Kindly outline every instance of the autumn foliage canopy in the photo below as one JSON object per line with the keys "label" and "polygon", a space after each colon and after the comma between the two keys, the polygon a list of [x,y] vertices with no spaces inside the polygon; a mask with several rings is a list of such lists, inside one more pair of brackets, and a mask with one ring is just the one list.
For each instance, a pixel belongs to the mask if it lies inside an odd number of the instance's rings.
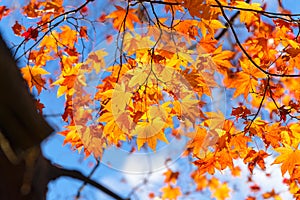
{"label": "autumn foliage canopy", "polygon": [[[263,173],[268,180],[275,178],[268,169],[275,166],[281,169],[281,182],[295,199],[300,199],[300,113],[300,13],[293,13],[286,8],[283,1],[278,0],[276,9],[270,10],[268,0],[261,3],[237,0],[149,0],[105,1],[91,0],[83,1],[77,6],[70,1],[56,0],[50,1],[30,0],[19,9],[12,5],[0,6],[0,19],[4,20],[8,16],[16,16],[10,30],[16,39],[9,42],[30,90],[37,97],[36,105],[41,114],[50,102],[40,97],[45,93],[52,93],[64,100],[64,112],[60,114],[65,124],[64,130],[57,133],[65,136],[65,143],[69,143],[73,148],[99,160],[103,159],[107,149],[115,147],[128,152],[126,156],[147,152],[154,155],[166,149],[177,155],[169,154],[160,165],[166,166],[164,186],[158,190],[150,192],[148,198],[176,199],[180,198],[187,199],[195,193],[209,190],[212,198],[229,200],[236,189],[227,181],[222,178],[222,173],[230,174],[231,178],[242,176],[249,177],[245,184],[250,187],[243,197],[248,200],[276,198],[280,200],[282,191],[275,188],[268,191],[261,191],[261,183],[256,182],[250,177],[259,171]],[[190,188],[183,187],[179,180],[183,176],[180,167],[175,168],[167,167],[171,163],[184,158],[190,165],[189,177]],[[179,148],[177,142],[184,145]]]}

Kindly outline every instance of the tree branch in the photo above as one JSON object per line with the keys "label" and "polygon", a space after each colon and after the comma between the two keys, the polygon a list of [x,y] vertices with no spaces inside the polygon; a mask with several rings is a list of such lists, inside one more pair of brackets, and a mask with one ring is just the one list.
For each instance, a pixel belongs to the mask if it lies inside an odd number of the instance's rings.
{"label": "tree branch", "polygon": [[[240,12],[240,11],[237,12],[232,16],[231,17],[228,24],[228,22],[225,23],[226,28],[222,29],[222,31],[214,38],[217,40],[218,40],[223,37],[228,30],[229,24],[233,24],[236,18],[239,16]],[[251,0],[247,0],[246,3],[249,3],[250,1]]]}
{"label": "tree branch", "polygon": [[[97,162],[95,166],[94,166],[92,170],[89,174],[87,178],[88,178],[90,179],[95,172],[98,167],[100,166],[100,163],[97,159],[96,163]],[[87,184],[87,182],[84,182],[78,190],[77,192],[76,199],[79,199],[81,194],[81,192]]]}
{"label": "tree branch", "polygon": [[221,10],[222,14],[226,21],[228,23],[231,30],[235,39],[235,40],[245,56],[246,56],[253,65],[265,74],[270,76],[279,77],[300,77],[300,75],[298,74],[277,74],[271,73],[267,71],[262,68],[255,62],[242,45],[233,26],[230,22],[230,21],[227,16],[222,5],[219,1],[220,0],[215,0],[216,2],[219,6]]}
{"label": "tree branch", "polygon": [[217,1],[216,1],[218,5],[211,5],[211,7],[218,7],[222,9],[226,8],[228,9],[232,9],[242,11],[247,11],[254,12],[265,15],[283,16],[291,17],[295,17],[300,16],[300,13],[293,14],[283,13],[272,12],[260,10],[251,9],[247,8],[236,7],[232,6],[227,6],[219,4],[221,2]]}
{"label": "tree branch", "polygon": [[[39,31],[39,29],[48,24],[49,24],[49,30],[46,31],[41,38],[37,40],[34,44],[17,58],[15,60],[17,61],[22,57],[29,51],[35,47],[44,37],[46,35],[50,32],[61,23],[65,21],[66,20],[68,15],[77,13],[89,3],[95,1],[93,0],[87,0],[87,1],[75,9],[67,11],[59,15],[44,23],[39,25],[35,28],[34,27],[33,31]],[[23,44],[25,44],[28,39],[25,38],[17,47],[15,52],[13,56],[15,58],[17,54],[18,51]],[[61,20],[50,27],[50,25],[56,20],[60,18],[62,18],[62,20]]]}
{"label": "tree branch", "polygon": [[57,165],[50,163],[50,161],[46,159],[44,159],[48,162],[51,174],[50,180],[54,180],[62,176],[70,177],[75,179],[80,180],[100,190],[106,194],[112,197],[117,200],[130,200],[128,199],[123,198],[111,190],[101,184],[94,181],[84,175],[80,172],[76,170],[70,170],[62,168]]}

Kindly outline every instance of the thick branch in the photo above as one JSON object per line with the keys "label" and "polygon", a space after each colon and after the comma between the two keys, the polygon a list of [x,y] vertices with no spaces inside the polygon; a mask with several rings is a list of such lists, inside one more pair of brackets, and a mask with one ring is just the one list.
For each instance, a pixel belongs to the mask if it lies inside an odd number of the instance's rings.
{"label": "thick branch", "polygon": [[70,170],[62,168],[56,165],[49,163],[51,162],[47,160],[48,163],[50,168],[51,176],[50,178],[53,180],[62,176],[70,177],[75,179],[80,180],[100,190],[106,194],[112,197],[117,200],[125,200],[125,198],[123,198],[111,190],[101,184],[96,182],[85,176],[80,172],[76,170]]}

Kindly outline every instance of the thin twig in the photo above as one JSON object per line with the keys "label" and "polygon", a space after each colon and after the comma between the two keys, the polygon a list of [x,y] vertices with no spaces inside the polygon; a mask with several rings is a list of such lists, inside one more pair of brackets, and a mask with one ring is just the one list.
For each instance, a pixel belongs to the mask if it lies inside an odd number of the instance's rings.
{"label": "thin twig", "polygon": [[[237,12],[233,15],[231,17],[228,24],[228,22],[225,23],[225,27],[227,28],[222,29],[222,31],[216,36],[215,37],[216,40],[218,40],[223,37],[228,30],[229,24],[234,24],[235,19],[240,15],[240,11]],[[251,0],[247,0],[246,3],[249,3],[250,1]]]}
{"label": "thin twig", "polygon": [[[81,192],[88,183],[85,181],[84,181],[80,188],[79,188],[77,192],[76,199],[79,199],[81,194]],[[95,166],[94,166],[92,170],[87,177],[88,178],[90,179],[95,172],[98,167],[100,166],[100,162],[99,161],[95,161],[97,162]]]}
{"label": "thin twig", "polygon": [[271,73],[265,70],[256,63],[248,53],[242,45],[233,26],[230,22],[230,21],[227,16],[222,5],[219,1],[220,0],[215,0],[216,2],[219,6],[221,10],[222,14],[226,21],[228,23],[231,30],[235,39],[235,40],[245,56],[246,56],[253,65],[265,74],[270,76],[281,77],[300,77],[300,75],[298,74],[277,74]]}
{"label": "thin twig", "polygon": [[223,9],[224,9],[224,8],[237,10],[244,11],[257,12],[255,13],[263,14],[279,16],[284,16],[291,17],[300,16],[300,13],[294,14],[282,13],[272,12],[260,10],[253,9],[247,8],[243,8],[239,7],[229,6],[221,5],[219,1],[218,0],[216,1],[218,5],[209,5],[212,7],[217,7]]}

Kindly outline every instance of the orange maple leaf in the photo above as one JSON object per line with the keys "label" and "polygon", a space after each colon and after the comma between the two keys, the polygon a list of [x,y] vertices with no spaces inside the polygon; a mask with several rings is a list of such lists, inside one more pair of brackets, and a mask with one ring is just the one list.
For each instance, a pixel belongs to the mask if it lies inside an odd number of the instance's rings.
{"label": "orange maple leaf", "polygon": [[178,178],[179,174],[179,172],[173,172],[173,171],[169,169],[163,174],[165,175],[165,179],[164,182],[167,183],[173,183],[175,184]]}
{"label": "orange maple leaf", "polygon": [[41,75],[50,74],[44,69],[39,67],[33,66],[35,67],[27,66],[23,68],[22,67],[21,71],[25,80],[26,80],[29,87],[32,92],[33,85],[34,86],[37,88],[39,95],[46,82],[41,76]]}
{"label": "orange maple leaf", "polygon": [[[128,28],[132,31],[134,27],[133,23],[135,22],[140,23],[140,21],[138,17],[135,13],[136,9],[129,9],[127,10],[119,6],[114,6],[118,9],[115,11],[114,11],[105,17],[108,18],[112,18],[113,20],[113,26],[115,29],[123,31],[123,26]],[[125,19],[125,23],[124,21]]]}
{"label": "orange maple leaf", "polygon": [[246,157],[244,159],[244,163],[248,163],[248,168],[250,171],[252,173],[255,166],[258,165],[261,169],[265,170],[266,169],[264,159],[265,158],[270,155],[265,152],[266,151],[260,150],[257,152],[254,150],[250,150]]}
{"label": "orange maple leaf", "polygon": [[243,60],[245,61],[240,61],[240,64],[243,71],[238,72],[233,74],[231,78],[230,74],[225,78],[224,83],[227,87],[232,88],[236,88],[236,89],[233,96],[235,98],[242,94],[246,99],[250,91],[254,90],[258,85],[258,79],[260,78],[264,78],[267,76],[259,70],[254,66],[251,64],[249,60]]}
{"label": "orange maple leaf", "polygon": [[0,20],[1,20],[3,16],[7,16],[10,12],[10,10],[5,6],[0,6]]}

